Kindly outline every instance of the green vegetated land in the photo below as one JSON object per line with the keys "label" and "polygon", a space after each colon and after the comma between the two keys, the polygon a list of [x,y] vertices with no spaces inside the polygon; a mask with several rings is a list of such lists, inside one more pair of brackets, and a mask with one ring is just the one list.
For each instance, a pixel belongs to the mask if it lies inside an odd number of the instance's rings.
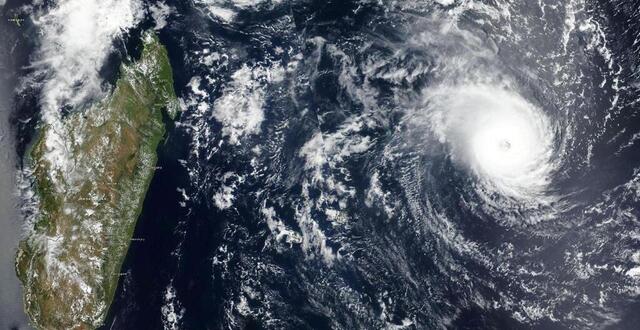
{"label": "green vegetated land", "polygon": [[157,157],[156,150],[165,133],[163,112],[171,118],[176,116],[179,106],[173,87],[172,72],[166,50],[153,33],[148,32],[142,37],[144,49],[139,60],[120,66],[120,76],[112,93],[86,110],[74,112],[62,118],[62,125],[55,127],[57,136],[62,137],[66,148],[65,166],[59,166],[49,161],[46,139],[51,126],[44,123],[28,156],[32,167],[38,210],[32,229],[21,243],[16,261],[16,270],[25,290],[25,308],[34,326],[43,329],[94,329],[102,324],[115,294],[121,267],[130,243],[138,216],[156,166]]}

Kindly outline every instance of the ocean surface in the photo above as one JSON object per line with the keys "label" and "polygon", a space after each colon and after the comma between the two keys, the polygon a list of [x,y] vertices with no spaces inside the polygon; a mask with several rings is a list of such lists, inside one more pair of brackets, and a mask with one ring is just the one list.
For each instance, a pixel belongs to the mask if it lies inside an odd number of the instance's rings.
{"label": "ocean surface", "polygon": [[[21,286],[14,270],[14,262],[18,243],[21,236],[21,219],[18,209],[19,202],[16,185],[16,176],[18,168],[15,140],[15,131],[10,122],[11,116],[14,109],[13,104],[13,87],[15,86],[14,65],[11,52],[15,42],[15,37],[11,31],[15,28],[8,24],[4,15],[0,15],[2,19],[0,23],[0,72],[0,222],[1,226],[0,231],[0,329],[28,329],[26,316],[23,311]],[[0,5],[4,4],[3,0]]]}
{"label": "ocean surface", "polygon": [[[139,31],[156,25],[174,69],[175,89],[185,106],[179,118],[169,125],[165,142],[158,147],[158,168],[148,192],[122,272],[123,276],[103,329],[227,329],[231,328],[340,329],[508,328],[513,329],[635,329],[640,293],[640,1],[570,1],[561,2],[455,1],[268,1],[172,0],[152,3],[161,17],[147,18],[137,30],[114,44],[123,57]],[[26,92],[20,102],[17,149],[21,154],[31,133],[34,102]],[[117,72],[117,63],[108,63],[105,72]]]}
{"label": "ocean surface", "polygon": [[630,328],[639,291],[638,214],[638,55],[637,1],[616,2],[580,1],[526,3],[498,1],[291,1],[224,2],[202,1],[169,1],[168,23],[160,32],[176,73],[176,90],[187,106],[159,152],[159,170],[151,185],[135,235],[145,241],[133,243],[122,271],[126,272],[105,328],[147,327],[172,329],[235,328],[542,328]]}

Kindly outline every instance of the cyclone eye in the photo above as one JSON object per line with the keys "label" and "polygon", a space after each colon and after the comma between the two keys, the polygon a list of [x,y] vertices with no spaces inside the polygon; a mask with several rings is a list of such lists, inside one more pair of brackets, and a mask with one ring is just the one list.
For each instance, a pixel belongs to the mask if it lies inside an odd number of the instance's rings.
{"label": "cyclone eye", "polygon": [[490,190],[502,195],[526,199],[536,199],[544,191],[554,166],[550,157],[553,152],[553,129],[543,109],[532,104],[515,91],[488,85],[468,85],[464,86],[448,86],[428,96],[433,105],[434,129],[439,132],[438,139],[449,144],[452,158],[470,168],[476,179]]}
{"label": "cyclone eye", "polygon": [[499,145],[500,149],[504,151],[509,151],[510,148],[511,150],[511,143],[507,140],[502,140]]}

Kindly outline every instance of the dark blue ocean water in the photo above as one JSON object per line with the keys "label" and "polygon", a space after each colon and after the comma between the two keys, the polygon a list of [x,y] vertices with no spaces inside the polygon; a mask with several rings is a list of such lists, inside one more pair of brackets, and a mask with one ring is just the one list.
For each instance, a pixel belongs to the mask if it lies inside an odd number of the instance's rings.
{"label": "dark blue ocean water", "polygon": [[23,109],[23,100],[12,97],[18,82],[17,77],[24,73],[23,67],[28,64],[28,55],[31,51],[32,45],[28,37],[32,31],[28,25],[18,26],[8,19],[23,16],[18,9],[26,1],[9,1],[0,8],[0,63],[0,221],[2,228],[0,235],[0,329],[30,329],[27,318],[23,310],[22,295],[22,289],[19,281],[15,274],[14,263],[18,242],[22,234],[22,218],[19,211],[20,203],[16,186],[16,177],[19,167],[22,148],[20,146],[30,134],[23,129],[30,124],[20,122],[20,119],[29,119],[29,111],[32,115],[36,110]]}
{"label": "dark blue ocean water", "polygon": [[[333,232],[330,223],[320,221],[321,229],[342,238],[328,243],[335,248],[361,246],[354,254],[357,263],[340,265],[331,270],[297,252],[281,254],[264,251],[265,225],[256,212],[261,203],[251,195],[266,187],[280,190],[270,191],[271,196],[296,196],[301,194],[302,167],[295,154],[316,130],[329,133],[336,130],[345,118],[363,110],[361,105],[348,99],[337,82],[339,62],[324,53],[313,68],[312,90],[300,93],[295,103],[273,97],[267,104],[268,117],[263,127],[271,127],[287,116],[290,130],[282,141],[280,158],[291,182],[272,186],[256,178],[239,190],[232,211],[219,211],[209,199],[214,185],[206,178],[213,173],[246,171],[247,154],[224,146],[214,157],[205,160],[191,157],[189,131],[176,126],[169,130],[166,143],[158,149],[160,169],[153,179],[135,235],[145,242],[133,242],[122,271],[128,274],[122,281],[105,327],[109,329],[154,329],[163,327],[162,313],[167,287],[175,288],[179,308],[185,311],[180,323],[185,329],[250,328],[270,328],[258,318],[240,317],[241,323],[228,323],[235,311],[228,306],[241,286],[241,272],[252,273],[251,262],[265,261],[278,267],[284,276],[258,279],[282,306],[275,309],[287,328],[330,328],[333,322],[358,327],[350,318],[368,317],[350,314],[341,300],[327,292],[327,299],[318,303],[318,294],[313,292],[313,282],[338,278],[343,288],[358,291],[376,314],[382,312],[374,302],[382,287],[392,291],[401,288],[392,274],[375,271],[385,267],[381,260],[393,263],[394,255],[376,251],[385,248],[385,240],[395,240],[417,276],[427,278],[415,295],[408,293],[392,307],[391,323],[399,324],[409,315],[418,315],[416,323],[424,325],[444,314],[457,314],[451,328],[516,328],[565,329],[569,324],[543,319],[530,326],[515,320],[512,313],[498,309],[487,309],[468,304],[465,285],[439,276],[438,263],[431,255],[440,253],[435,237],[431,242],[428,235],[415,235],[416,223],[391,224],[361,201],[350,205],[354,223],[348,232]],[[206,74],[191,55],[208,37],[216,47],[226,46],[242,49],[229,67],[216,72],[223,85],[238,64],[263,62],[274,46],[291,47],[311,56],[307,38],[320,37],[354,52],[363,40],[381,38],[394,41],[403,39],[402,32],[395,29],[382,6],[364,6],[354,1],[302,1],[263,12],[241,12],[239,22],[231,26],[205,19],[190,3],[170,2],[180,14],[161,34],[161,40],[168,47],[176,79],[176,90],[185,98],[190,91],[186,86],[192,76]],[[499,246],[501,239],[518,241],[522,250],[544,244],[549,250],[538,257],[553,265],[562,263],[562,251],[571,250],[590,222],[550,225],[545,230],[568,231],[561,240],[554,242],[538,237],[529,237],[526,230],[516,232],[473,212],[458,207],[459,187],[467,180],[448,159],[423,159],[429,179],[420,192],[421,196],[437,194],[447,214],[457,221],[466,238]],[[593,147],[593,167],[563,178],[564,185],[574,190],[580,185],[574,203],[587,205],[605,191],[626,182],[639,162],[638,145],[617,154],[618,145],[607,143],[613,136],[625,141],[617,129],[612,128]],[[464,267],[478,278],[493,282],[477,289],[483,295],[495,298],[500,290],[509,290],[511,279],[496,277],[487,269],[471,260],[461,260]],[[370,178],[370,168],[376,156],[351,160],[347,166],[351,182],[361,200]],[[629,109],[628,114],[616,118],[611,127],[628,127],[623,136],[629,137],[640,126],[635,109]],[[637,317],[633,312],[639,303],[631,301],[619,308],[628,310],[613,328],[632,328]],[[194,179],[187,173],[192,166],[180,164],[180,159],[198,163],[201,186],[193,186]],[[605,89],[590,109],[596,112],[607,107],[612,94]],[[274,31],[267,28],[283,15],[292,17],[289,29]],[[376,87],[382,97],[388,93],[391,101],[394,87],[381,80]],[[622,18],[612,15],[610,32],[627,27]],[[289,224],[295,224],[295,214],[284,206],[278,210]],[[504,49],[505,62],[518,60],[517,50]],[[197,197],[182,205],[183,198],[177,188],[189,189],[188,195]],[[418,88],[428,83],[428,77],[422,77],[406,88]],[[377,139],[384,139],[392,133],[372,131],[367,133]],[[637,61],[637,53],[620,62],[630,66]],[[574,307],[570,301],[558,311],[571,312]],[[618,50],[633,40],[616,40]],[[401,162],[387,170],[402,173]],[[403,194],[391,181],[386,189]],[[218,265],[219,257],[229,255],[224,267]],[[366,61],[366,55],[355,55],[355,61]],[[589,295],[594,288],[585,287],[582,291]],[[419,309],[420,304],[430,304],[431,308]],[[210,92],[218,96],[221,90],[214,88]],[[579,217],[580,211],[564,215]],[[612,10],[606,3],[601,12]],[[531,94],[542,93],[533,86]],[[427,283],[435,283],[433,293]],[[374,319],[363,324],[376,324]],[[381,49],[382,54],[393,49]]]}
{"label": "dark blue ocean water", "polygon": [[[626,86],[618,101],[628,105],[601,126],[614,94],[610,81],[597,88],[610,71],[602,56],[586,57],[587,35],[578,33],[569,46],[579,49],[574,56],[585,68],[586,103],[577,101],[566,118],[557,114],[558,98],[549,80],[538,86],[529,72],[518,71],[527,59],[522,50],[527,45],[508,38],[499,49],[500,61],[526,94],[540,103],[561,125],[577,125],[576,147],[564,162],[563,175],[553,179],[573,206],[554,222],[509,225],[468,205],[469,176],[454,163],[444,147],[433,147],[433,154],[421,153],[413,144],[403,145],[399,91],[419,93],[437,74],[436,56],[442,50],[404,47],[415,25],[431,26],[421,21],[439,9],[401,11],[387,3],[353,1],[292,1],[263,10],[240,10],[233,25],[210,19],[193,1],[166,1],[176,9],[159,37],[169,51],[177,94],[185,100],[191,96],[188,84],[192,77],[211,75],[219,80],[207,86],[211,103],[223,94],[232,74],[244,65],[258,67],[277,61],[287,64],[294,62],[292,54],[303,54],[298,67],[281,88],[268,89],[261,132],[235,147],[223,142],[222,125],[212,118],[198,118],[191,106],[174,122],[167,120],[167,137],[158,150],[158,169],[152,181],[122,270],[123,276],[103,329],[160,329],[167,324],[164,313],[169,305],[182,315],[178,323],[183,329],[262,328],[381,328],[409,323],[406,328],[430,328],[445,324],[450,328],[521,328],[552,329],[583,328],[587,324],[607,324],[595,303],[601,289],[615,298],[604,311],[614,310],[620,319],[607,325],[613,328],[633,329],[637,323],[638,298],[614,294],[625,278],[613,272],[580,281],[566,255],[578,252],[594,264],[619,262],[618,255],[640,247],[633,238],[624,235],[638,226],[632,219],[610,228],[600,226],[608,218],[631,219],[638,214],[638,200],[616,189],[632,179],[640,161],[639,144],[632,138],[640,129],[640,103],[635,103],[639,54],[630,52],[640,31],[637,2],[589,2],[589,7],[602,25]],[[335,224],[321,211],[341,207],[338,202],[318,202],[333,191],[305,184],[311,181],[299,150],[319,132],[330,140],[347,120],[367,113],[367,107],[344,87],[345,71],[354,75],[353,85],[375,91],[377,112],[367,114],[374,124],[348,138],[366,137],[375,143],[365,154],[349,155],[338,167],[323,166],[320,176],[348,184],[355,191],[345,208],[347,224]],[[331,266],[307,255],[296,245],[288,249],[275,246],[260,210],[265,205],[272,206],[287,227],[300,231],[300,210],[314,203],[309,214],[328,238],[326,243],[342,259]],[[38,98],[27,90],[17,100],[18,151],[21,156],[33,132]],[[442,237],[439,219],[422,210],[428,204],[454,225],[455,235],[481,246],[486,255],[473,258],[449,247]],[[529,323],[519,321],[508,308],[489,308],[482,302],[514,300],[511,309],[553,301],[556,320],[545,317]],[[366,64],[379,62],[383,69],[427,67],[433,71],[399,83],[382,76],[364,79]],[[230,172],[247,175],[234,193],[233,207],[220,211],[211,198],[222,184],[219,177]],[[136,54],[138,32],[154,25],[149,19],[130,35],[102,71],[106,80],[115,81],[121,58]],[[383,207],[365,203],[372,173],[380,173],[382,187],[396,201],[394,218],[385,217]],[[201,64],[196,52],[206,48],[232,55],[227,63],[211,69]],[[539,7],[523,4],[518,17],[531,17],[531,31],[515,31],[523,36],[540,32]],[[462,15],[461,24],[483,38],[490,39],[495,31],[478,29],[473,19],[491,19],[480,14]],[[194,128],[209,127],[214,136],[199,138],[202,146],[194,147]],[[534,270],[542,275],[496,272],[499,266]],[[550,37],[543,32],[534,51],[545,54]],[[248,297],[246,304],[256,315],[242,315],[237,306],[240,297]],[[588,208],[597,201],[616,206],[597,214]],[[514,247],[512,259],[497,252],[506,241]],[[564,17],[546,17],[551,26],[562,26]],[[318,36],[337,49],[317,46]],[[387,147],[400,155],[386,162]],[[252,173],[252,160],[263,166],[260,173]],[[562,290],[572,291],[559,302],[554,301]],[[279,56],[274,50],[278,46],[292,52]],[[589,316],[584,320],[567,317],[575,313]],[[250,150],[257,145],[263,149],[258,157]],[[596,141],[590,139],[594,131],[603,131]],[[27,26],[24,40],[34,38]],[[591,154],[589,167],[583,164],[587,154]],[[583,116],[595,117],[593,126]],[[168,290],[177,296],[167,300]]]}

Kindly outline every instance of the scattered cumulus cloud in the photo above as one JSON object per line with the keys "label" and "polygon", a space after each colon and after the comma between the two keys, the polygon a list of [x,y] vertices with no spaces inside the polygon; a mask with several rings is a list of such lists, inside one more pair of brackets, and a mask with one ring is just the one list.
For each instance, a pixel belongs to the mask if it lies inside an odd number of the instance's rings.
{"label": "scattered cumulus cloud", "polygon": [[185,313],[185,309],[180,302],[177,297],[177,293],[172,283],[170,283],[166,288],[164,294],[164,304],[161,308],[163,327],[166,330],[176,330],[181,328],[182,320]]}
{"label": "scattered cumulus cloud", "polygon": [[230,23],[234,21],[238,11],[243,10],[249,10],[261,8],[269,8],[282,3],[282,0],[195,0],[196,3],[206,9],[212,17],[226,23]]}
{"label": "scattered cumulus cloud", "polygon": [[149,7],[150,13],[156,24],[155,30],[160,30],[166,26],[168,22],[167,21],[168,17],[174,12],[174,8],[169,6],[164,3],[158,3]]}
{"label": "scattered cumulus cloud", "polygon": [[[264,119],[264,107],[266,93],[265,89],[267,84],[281,82],[284,78],[284,70],[278,65],[267,68],[259,67],[249,68],[246,64],[232,75],[232,80],[228,86],[224,89],[224,94],[214,102],[213,111],[213,117],[223,125],[222,131],[222,135],[228,137],[230,144],[239,145],[241,142],[241,138],[245,136],[259,133],[261,129],[261,125]],[[198,92],[194,89],[194,93]]]}

